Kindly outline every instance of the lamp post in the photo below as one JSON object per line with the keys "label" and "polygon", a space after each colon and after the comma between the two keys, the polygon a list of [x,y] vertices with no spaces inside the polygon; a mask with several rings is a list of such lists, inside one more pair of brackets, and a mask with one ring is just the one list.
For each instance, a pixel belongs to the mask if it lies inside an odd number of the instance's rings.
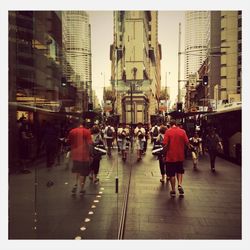
{"label": "lamp post", "polygon": [[133,84],[137,83],[136,82],[136,77],[137,69],[135,66],[132,70],[133,72],[134,82],[131,81],[130,84],[130,94],[131,110],[131,127],[132,129],[132,125],[135,119],[133,118],[135,118],[133,114],[134,112],[132,111],[133,99],[133,94],[132,90],[133,92],[133,86],[132,88]]}

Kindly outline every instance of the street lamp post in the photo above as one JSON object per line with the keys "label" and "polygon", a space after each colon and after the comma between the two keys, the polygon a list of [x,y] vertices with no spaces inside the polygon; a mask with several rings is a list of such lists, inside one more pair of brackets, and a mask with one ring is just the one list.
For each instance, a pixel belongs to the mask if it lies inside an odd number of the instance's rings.
{"label": "street lamp post", "polygon": [[[131,108],[131,129],[132,127],[132,126],[134,119],[132,108],[133,102],[133,95],[132,90],[133,92],[132,84],[133,84],[131,80],[130,85],[130,94]],[[135,66],[133,69],[134,85],[136,80],[136,75],[137,69]]]}

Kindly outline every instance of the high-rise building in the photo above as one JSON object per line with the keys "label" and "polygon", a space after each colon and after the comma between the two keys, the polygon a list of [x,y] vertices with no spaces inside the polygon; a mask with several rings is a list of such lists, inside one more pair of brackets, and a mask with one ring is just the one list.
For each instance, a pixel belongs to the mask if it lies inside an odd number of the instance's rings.
{"label": "high-rise building", "polygon": [[[64,54],[65,58],[64,63],[64,73],[66,77],[69,82],[77,87],[78,96],[78,100],[77,109],[81,111],[86,110],[88,102],[92,102],[92,74],[91,69],[92,65],[91,54],[91,27],[89,23],[89,18],[88,14],[84,11],[64,11],[62,20],[63,28]],[[86,92],[87,94],[87,103],[86,100]]]}
{"label": "high-rise building", "polygon": [[209,17],[209,11],[187,11],[185,14],[185,74],[185,79],[189,79],[189,75],[195,74],[206,58],[207,56],[207,49],[209,38],[209,21],[208,23]]}
{"label": "high-rise building", "polygon": [[38,127],[40,121],[51,112],[57,112],[61,109],[60,90],[62,71],[61,58],[62,50],[62,25],[60,12],[54,11],[9,11],[9,91],[9,165],[10,169],[19,166],[18,157],[18,137],[18,132],[17,121],[21,118],[25,117],[30,124],[34,127]]}
{"label": "high-rise building", "polygon": [[158,110],[159,105],[160,83],[160,72],[161,46],[158,41],[158,11],[114,11],[114,41],[111,47],[110,54],[110,58],[112,62],[111,69],[111,80],[114,92],[116,96],[115,112],[121,116],[121,121],[128,123],[136,123],[141,122],[145,123],[149,122],[150,115],[155,114]]}
{"label": "high-rise building", "polygon": [[221,11],[221,54],[221,81],[220,85],[218,89],[218,99],[229,101],[227,102],[241,101],[241,83],[242,63],[241,59],[242,47],[242,11]]}

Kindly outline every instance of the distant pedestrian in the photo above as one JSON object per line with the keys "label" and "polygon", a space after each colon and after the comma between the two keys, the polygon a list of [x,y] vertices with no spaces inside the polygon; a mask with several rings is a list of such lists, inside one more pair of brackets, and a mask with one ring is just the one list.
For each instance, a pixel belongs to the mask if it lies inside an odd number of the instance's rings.
{"label": "distant pedestrian", "polygon": [[117,133],[117,140],[118,146],[122,154],[122,159],[125,161],[127,157],[127,148],[126,150],[127,144],[127,139],[129,136],[129,129],[127,128],[125,123],[124,123],[118,128]]}
{"label": "distant pedestrian", "polygon": [[29,169],[27,167],[29,161],[31,157],[31,141],[33,137],[33,134],[31,130],[30,125],[26,118],[24,117],[22,117],[19,122],[21,124],[20,125],[18,133],[18,147],[20,163],[20,168],[21,166],[20,172],[26,174],[31,173]]}
{"label": "distant pedestrian", "polygon": [[140,161],[142,157],[142,154],[144,150],[144,144],[146,140],[145,136],[146,132],[144,128],[142,126],[143,124],[142,123],[138,123],[136,129],[135,127],[134,134],[136,139],[137,155],[137,161]]}
{"label": "distant pedestrian", "polygon": [[152,144],[155,145],[157,138],[159,134],[159,131],[160,127],[156,124],[151,128],[150,132],[151,138],[153,140],[150,140],[154,143]]}
{"label": "distant pedestrian", "polygon": [[55,124],[55,122],[47,121],[45,128],[44,127],[43,142],[45,147],[46,157],[46,167],[50,170],[54,164],[55,163],[55,159],[58,153],[59,131]]}
{"label": "distant pedestrian", "polygon": [[215,160],[218,153],[218,151],[223,151],[223,146],[220,138],[216,132],[215,133],[215,128],[211,127],[213,128],[210,128],[207,136],[206,137],[205,144],[205,148],[209,155],[210,159],[210,163],[211,171],[214,172],[215,172]]}
{"label": "distant pedestrian", "polygon": [[199,136],[198,132],[196,131],[195,130],[193,137],[192,136],[189,140],[190,144],[190,148],[192,156],[193,164],[193,169],[196,170],[197,170],[197,166],[199,158],[199,156],[202,152],[202,140]]}
{"label": "distant pedestrian", "polygon": [[104,132],[104,137],[106,141],[107,151],[108,156],[111,156],[111,150],[114,138],[115,138],[115,130],[113,126],[110,125],[112,124],[109,124],[105,127]]}
{"label": "distant pedestrian", "polygon": [[185,158],[184,154],[185,146],[186,144],[189,148],[189,141],[185,131],[176,125],[176,120],[172,119],[170,123],[171,128],[167,129],[164,136],[163,145],[164,145],[168,148],[165,156],[166,158],[166,168],[167,176],[171,177],[170,178],[171,188],[172,190],[170,192],[171,197],[175,197],[176,193],[175,187],[176,185],[176,178],[177,176],[178,188],[179,193],[182,197],[184,194],[184,190],[182,186],[184,170],[183,166],[183,162]]}
{"label": "distant pedestrian", "polygon": [[[161,153],[158,156],[159,164],[161,175],[162,176],[160,180],[161,183],[163,183],[165,182],[165,178],[166,176],[166,181],[170,180],[169,179],[168,175],[167,177],[166,166],[166,156]],[[156,140],[156,144],[163,146],[164,135],[167,129],[167,127],[165,126],[161,126],[159,130],[159,134]]]}
{"label": "distant pedestrian", "polygon": [[73,194],[75,194],[77,190],[78,185],[78,181],[79,179],[80,189],[80,194],[84,194],[85,192],[84,187],[86,179],[86,178],[89,174],[90,170],[91,154],[90,150],[92,146],[93,142],[91,136],[90,130],[84,127],[84,124],[80,119],[77,123],[77,127],[72,129],[69,133],[68,138],[69,143],[71,147],[71,151],[70,155],[73,161],[73,165],[72,172],[76,174],[76,181],[72,191]]}
{"label": "distant pedestrian", "polygon": [[[102,156],[102,154],[98,151],[94,149],[93,150],[93,159],[90,165],[90,172],[89,177],[95,184],[99,183],[99,179],[98,176],[100,167],[100,163]],[[105,147],[102,139],[100,130],[98,126],[96,125],[91,128],[91,132],[93,143],[94,148],[97,147],[103,146],[103,148]]]}

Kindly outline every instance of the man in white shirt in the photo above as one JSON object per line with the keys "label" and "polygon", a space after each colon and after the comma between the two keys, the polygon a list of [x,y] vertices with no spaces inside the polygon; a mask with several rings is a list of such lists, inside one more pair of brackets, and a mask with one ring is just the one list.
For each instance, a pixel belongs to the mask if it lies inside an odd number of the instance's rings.
{"label": "man in white shirt", "polygon": [[142,154],[144,149],[144,144],[146,141],[145,135],[146,133],[145,129],[141,126],[143,125],[142,123],[138,123],[137,127],[135,128],[134,133],[136,139],[137,155],[137,161],[140,161],[141,159]]}
{"label": "man in white shirt", "polygon": [[129,135],[129,129],[127,128],[125,123],[124,123],[118,128],[117,135],[117,141],[120,149],[122,153],[122,159],[125,161],[126,160],[127,152],[126,150],[127,138]]}
{"label": "man in white shirt", "polygon": [[156,141],[159,134],[160,134],[159,131],[160,127],[156,124],[151,128],[150,134],[152,139],[153,145],[154,147],[156,142]]}
{"label": "man in white shirt", "polygon": [[115,131],[114,127],[109,124],[105,127],[104,132],[104,138],[106,141],[107,148],[107,152],[108,156],[111,156],[111,149],[112,145],[115,135]]}

